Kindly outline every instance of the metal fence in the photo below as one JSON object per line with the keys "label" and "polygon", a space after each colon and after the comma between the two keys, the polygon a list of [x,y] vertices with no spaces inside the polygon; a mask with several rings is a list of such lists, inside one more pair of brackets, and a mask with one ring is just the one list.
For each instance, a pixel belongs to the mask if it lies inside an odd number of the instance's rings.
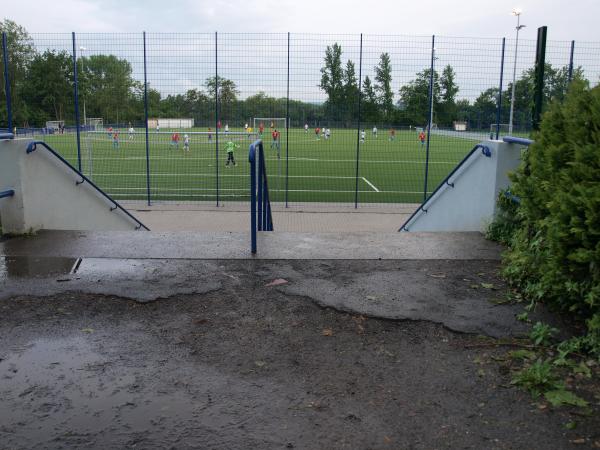
{"label": "metal fence", "polygon": [[[206,202],[217,205],[248,200],[249,173],[245,153],[262,123],[272,203],[280,206],[321,205],[327,208],[341,206],[390,206],[423,201],[478,140],[507,133],[513,70],[516,74],[513,134],[525,136],[530,132],[536,41],[519,39],[517,59],[515,40],[428,36],[203,33],[183,34],[143,33],[111,34],[33,34],[19,40],[4,36],[0,128],[16,128],[19,135],[41,136],[94,182],[117,199],[156,202]],[[584,78],[594,85],[600,80],[600,43],[548,41],[546,53],[545,103],[562,99],[572,78]],[[236,164],[227,165],[227,146],[234,149]],[[278,139],[271,137],[277,128]]]}

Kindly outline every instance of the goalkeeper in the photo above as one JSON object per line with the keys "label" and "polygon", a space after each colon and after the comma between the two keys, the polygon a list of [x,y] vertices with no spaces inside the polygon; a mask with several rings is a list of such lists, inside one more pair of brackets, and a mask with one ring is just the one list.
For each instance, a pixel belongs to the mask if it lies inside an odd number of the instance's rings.
{"label": "goalkeeper", "polygon": [[241,146],[238,144],[236,144],[230,140],[226,143],[227,159],[226,166],[228,169],[231,162],[235,167],[237,165],[235,161],[234,154],[235,148],[239,148]]}

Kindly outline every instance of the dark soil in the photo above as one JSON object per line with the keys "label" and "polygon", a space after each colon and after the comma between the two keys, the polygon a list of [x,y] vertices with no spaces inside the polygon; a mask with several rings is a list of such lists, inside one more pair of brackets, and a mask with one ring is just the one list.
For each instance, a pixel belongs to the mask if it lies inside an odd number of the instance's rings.
{"label": "dark soil", "polygon": [[[493,358],[501,358],[507,349],[486,346],[490,339],[452,332],[441,325],[425,321],[375,319],[320,307],[306,297],[286,294],[284,289],[264,286],[268,280],[236,267],[218,290],[203,294],[180,295],[144,304],[122,298],[70,292],[42,298],[25,296],[0,301],[0,449],[94,448],[319,449],[433,449],[437,448],[510,449],[550,449],[600,446],[599,399],[587,398],[594,406],[594,414],[583,417],[577,408],[551,408],[510,384],[511,372]],[[444,274],[458,284],[467,268],[458,264]],[[566,429],[565,424],[576,421],[576,429]]]}

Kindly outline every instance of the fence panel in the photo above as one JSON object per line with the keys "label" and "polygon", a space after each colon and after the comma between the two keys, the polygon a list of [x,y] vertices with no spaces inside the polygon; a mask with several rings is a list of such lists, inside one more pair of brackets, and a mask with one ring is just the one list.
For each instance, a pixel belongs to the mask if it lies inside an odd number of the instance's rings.
{"label": "fence panel", "polygon": [[[256,137],[257,128],[263,127],[262,138],[264,142],[266,165],[268,172],[272,202],[283,202],[285,198],[286,119],[287,53],[287,34],[260,34],[226,33],[219,34],[218,47],[218,72],[220,81],[219,116],[222,125],[220,159],[222,202],[231,202],[248,201],[249,185],[248,148]],[[233,146],[236,164],[227,164],[228,156],[227,145]]]}
{"label": "fence panel", "polygon": [[[293,34],[146,33],[97,33],[63,34],[33,34],[13,43],[8,35],[8,55],[13,118],[20,135],[42,137],[106,191],[122,200],[158,202],[205,202],[212,205],[248,201],[247,147],[262,127],[274,206],[305,206],[332,210],[339,207],[394,206],[422,201],[465,154],[475,141],[494,136],[497,124],[501,135],[508,135],[511,106],[513,111],[514,136],[530,135],[536,41],[519,38],[517,55],[515,37],[506,38],[502,67],[502,39],[463,38],[436,36],[433,50],[431,36]],[[564,98],[570,78],[585,78],[593,85],[600,83],[599,42],[548,41],[547,46],[544,104]],[[0,95],[0,128],[7,126],[6,95]],[[81,136],[78,147],[74,66],[77,70],[78,107]],[[231,140],[237,165],[227,164],[226,147]],[[280,131],[278,142],[273,142],[271,132]],[[432,53],[434,71],[430,97]],[[501,98],[498,91],[501,75],[503,80]],[[4,82],[4,62],[0,74]]]}
{"label": "fence panel", "polygon": [[[152,202],[208,202],[214,205],[217,201],[217,151],[215,130],[216,126],[214,85],[216,56],[215,33],[182,34],[147,33],[147,63],[150,171],[150,187]],[[189,140],[189,147],[185,146],[186,135]]]}
{"label": "fence panel", "polygon": [[314,207],[354,206],[356,185],[356,170],[358,111],[358,80],[360,57],[360,35],[328,35],[292,33],[290,37],[290,126],[288,200],[290,206],[310,205]]}
{"label": "fence panel", "polygon": [[[26,63],[26,72],[14,74],[15,67],[10,75],[13,91],[13,108],[14,125],[18,131],[18,136],[28,136],[45,139],[49,144],[74,166],[78,167],[77,137],[76,129],[74,84],[73,45],[71,33],[31,34],[30,49],[21,43],[12,55],[13,61],[9,61],[9,67],[14,63],[18,65]],[[11,44],[10,39],[8,43],[10,49]]]}

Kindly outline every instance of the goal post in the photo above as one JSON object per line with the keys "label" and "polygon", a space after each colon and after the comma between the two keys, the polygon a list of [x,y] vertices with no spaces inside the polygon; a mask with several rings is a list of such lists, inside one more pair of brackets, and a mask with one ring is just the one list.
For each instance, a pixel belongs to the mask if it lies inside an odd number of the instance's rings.
{"label": "goal post", "polygon": [[287,129],[287,118],[261,117],[254,117],[253,120],[253,130],[255,131],[259,130],[260,124],[262,123],[265,130],[269,130],[276,129],[280,131]]}
{"label": "goal post", "polygon": [[103,122],[103,118],[86,118],[85,129],[87,131],[102,131],[104,128]]}
{"label": "goal post", "polygon": [[[509,124],[499,124],[499,133],[499,137],[503,136],[507,136],[509,134],[509,130],[510,128]],[[495,138],[496,133],[498,125],[498,124],[490,124],[490,136],[491,138]]]}

